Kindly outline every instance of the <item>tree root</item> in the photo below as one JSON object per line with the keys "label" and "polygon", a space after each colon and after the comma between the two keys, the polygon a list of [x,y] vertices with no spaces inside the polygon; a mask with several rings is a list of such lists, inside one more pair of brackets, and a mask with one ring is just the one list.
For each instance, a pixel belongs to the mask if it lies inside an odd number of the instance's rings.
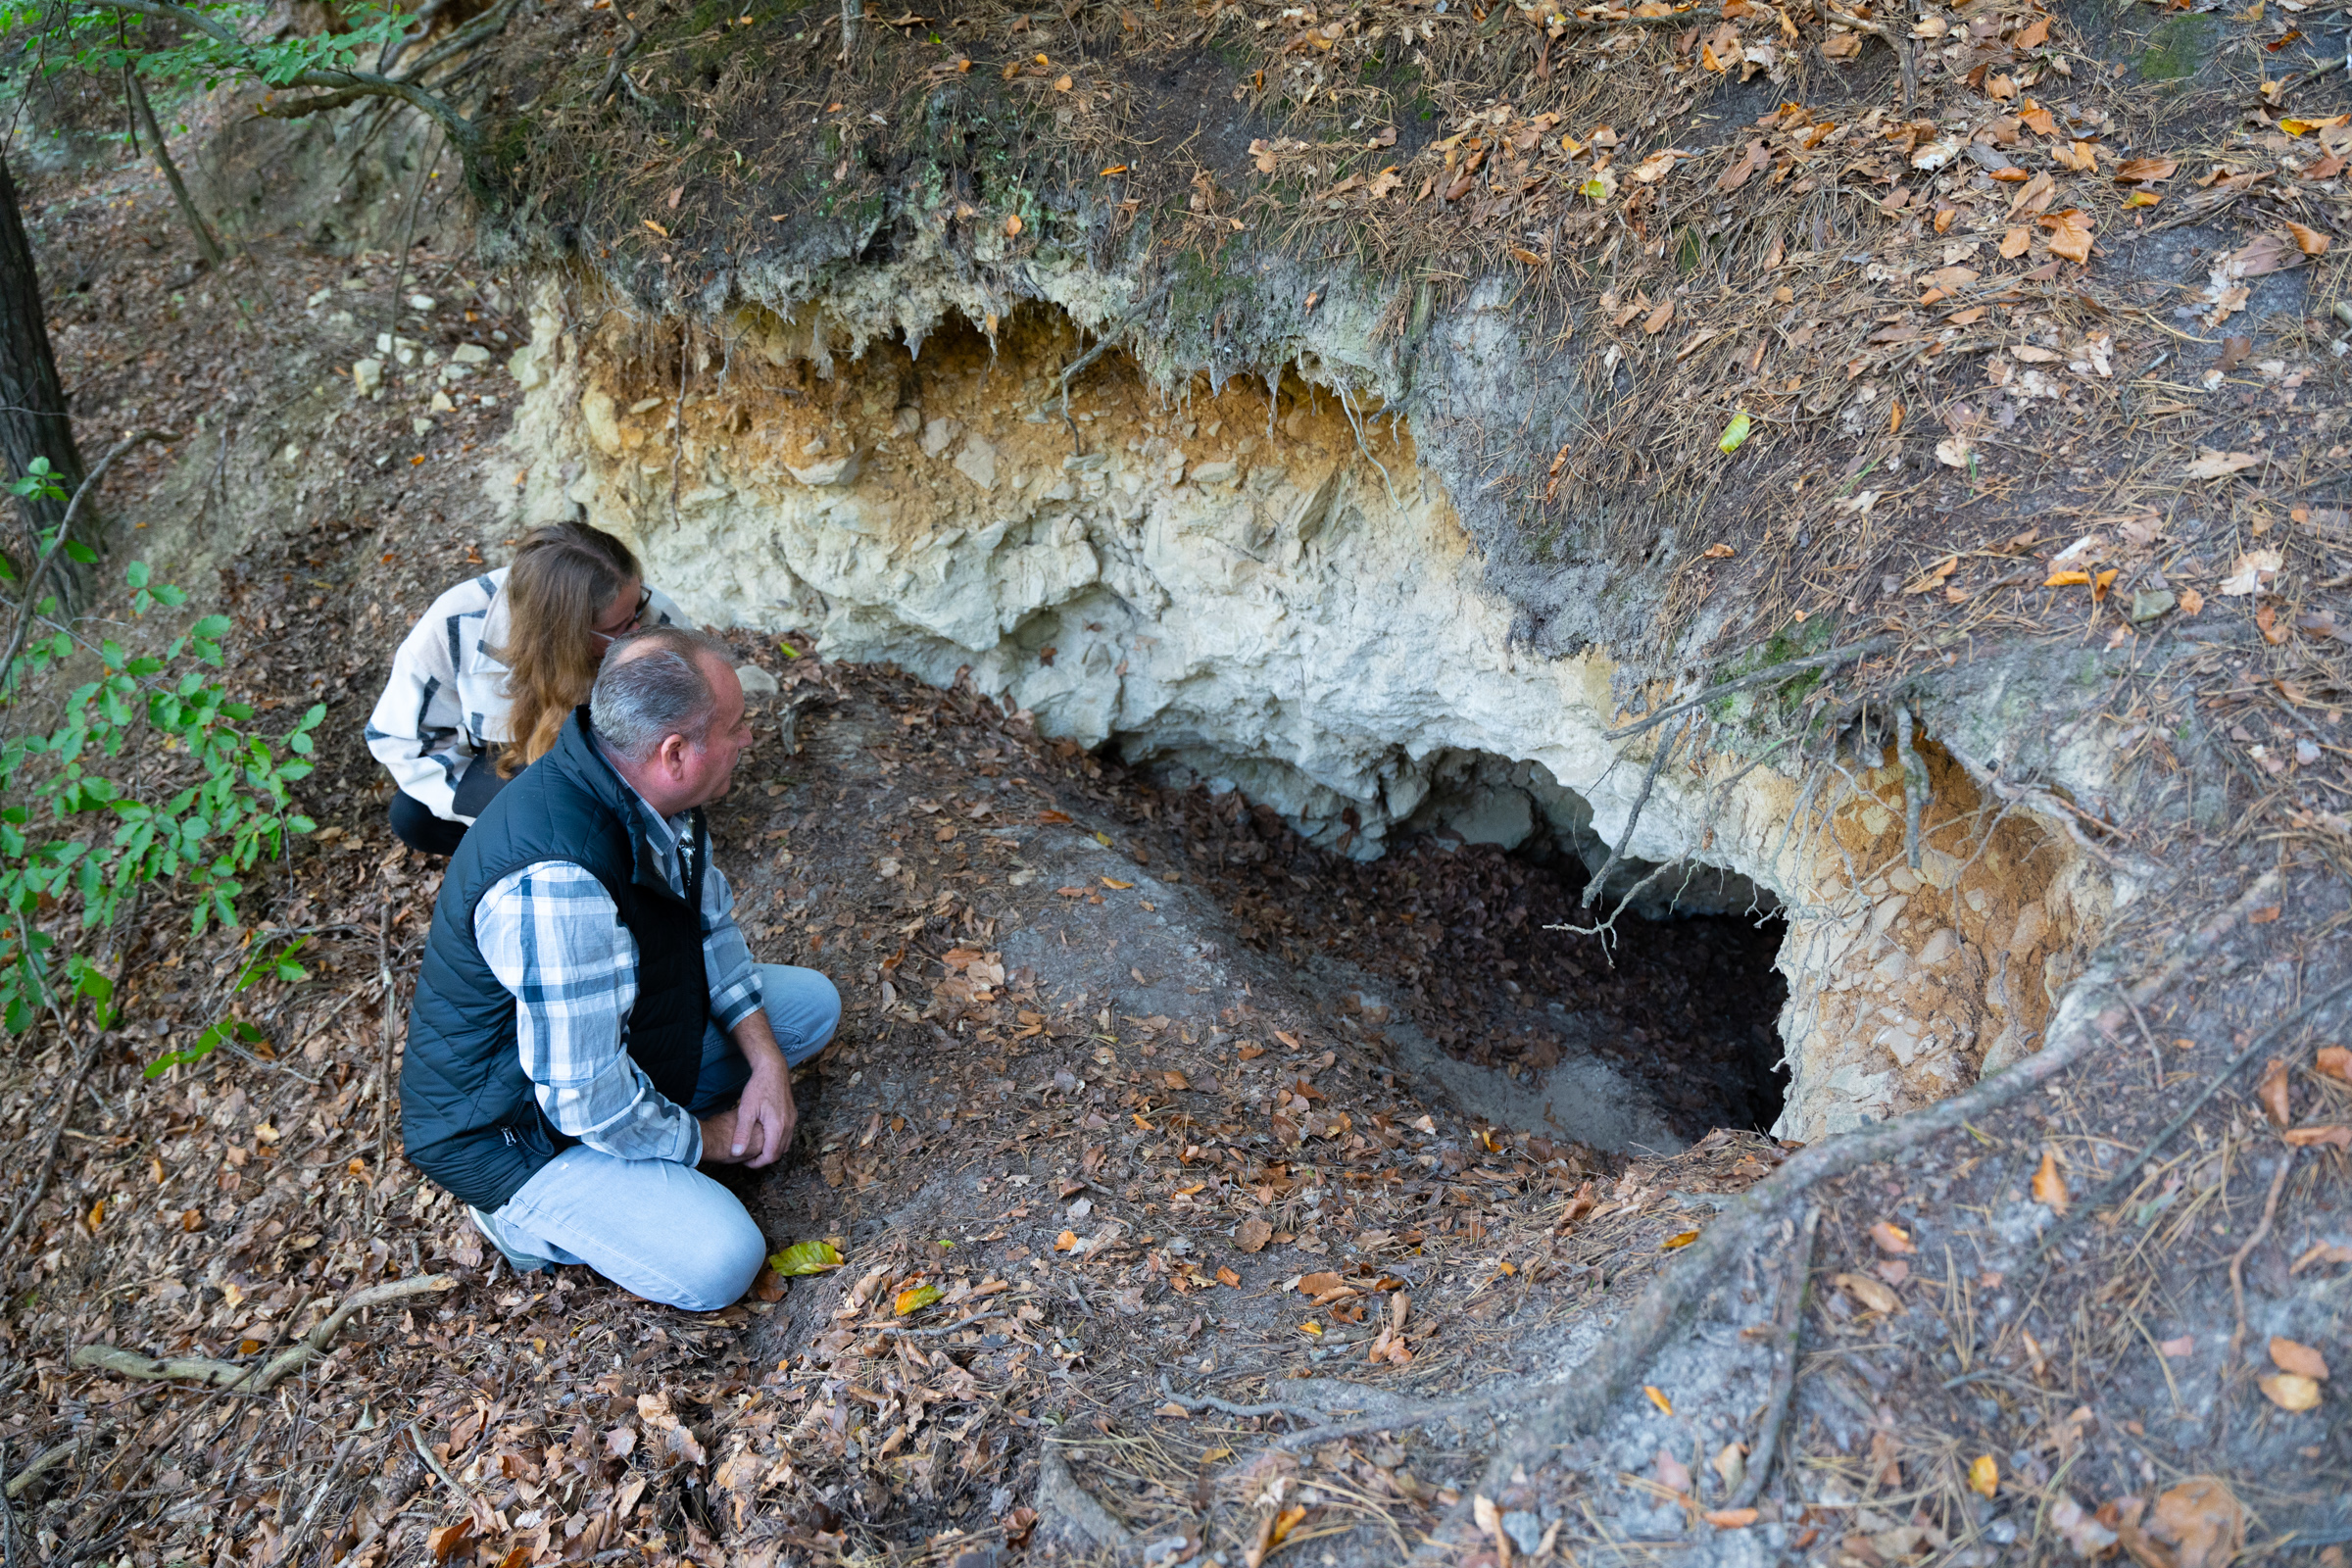
{"label": "tree root", "polygon": [[101,1370],[120,1377],[151,1381],[189,1381],[200,1387],[222,1389],[249,1388],[251,1392],[265,1392],[322,1353],[346,1321],[359,1310],[416,1296],[453,1290],[460,1281],[449,1275],[427,1275],[388,1283],[354,1293],[300,1340],[261,1365],[195,1357],[156,1357],[109,1345],[87,1345],[76,1349],[70,1359],[74,1367]]}
{"label": "tree root", "polygon": [[1424,1546],[1423,1555],[1442,1555],[1471,1531],[1470,1497],[1497,1494],[1517,1468],[1534,1468],[1561,1445],[1604,1422],[1686,1315],[1714,1295],[1705,1282],[1723,1279],[1735,1254],[1760,1243],[1765,1227],[1817,1183],[1891,1158],[1986,1115],[2078,1064],[2129,1017],[2122,1006],[2094,1012],[2093,997],[2115,991],[2143,1008],[2164,995],[2251,914],[2278,898],[2279,874],[2266,872],[2231,906],[2176,945],[2172,956],[2154,974],[2130,987],[2103,965],[2086,972],[2066,992],[2042,1051],[1962,1094],[1867,1131],[1848,1134],[1802,1150],[1736,1200],[1658,1275],[1579,1368],[1577,1379],[1531,1405],[1476,1489],[1472,1487]]}
{"label": "tree root", "polygon": [[2260,1219],[2252,1234],[2230,1259],[2229,1273],[2235,1315],[2235,1325],[2222,1373],[2222,1381],[2226,1382],[2237,1369],[2248,1333],[2242,1274],[2243,1265],[2252,1252],[2270,1234],[2283,1189],[2293,1170],[2297,1151],[2290,1146],[2284,1149],[2280,1164],[2271,1184]]}
{"label": "tree root", "polygon": [[1819,1206],[1809,1206],[1799,1226],[1799,1237],[1776,1311],[1775,1340],[1779,1357],[1765,1412],[1741,1483],[1725,1506],[1736,1509],[1752,1505],[1767,1480],[1780,1436],[1791,1407],[1802,1336],[1803,1306],[1808,1298],[1812,1262],[1820,1214]]}
{"label": "tree root", "polygon": [[[1898,638],[1883,636],[1820,654],[1775,663],[1753,673],[1715,685],[1690,698],[1671,704],[1634,723],[1608,732],[1605,738],[1624,741],[1660,725],[1679,714],[1743,690],[1786,681],[1792,673],[1813,668],[1829,669],[1854,662],[1896,646]],[[1932,639],[1928,646],[1938,647],[1944,639]]]}
{"label": "tree root", "polygon": [[[1273,1439],[1268,1449],[1297,1450],[1340,1438],[1405,1429],[1491,1411],[1495,1405],[1528,1393],[1531,1385],[1519,1380],[1471,1397],[1440,1401],[1410,1399],[1374,1387],[1326,1379],[1305,1385],[1306,1391],[1338,1403],[1311,1402],[1243,1405],[1202,1394],[1189,1397],[1176,1394],[1163,1371],[1158,1384],[1167,1400],[1195,1414],[1206,1409],[1237,1417],[1283,1417],[1294,1423],[1294,1430]],[[1326,1419],[1338,1408],[1364,1413],[1341,1422]],[[1253,1459],[1228,1472],[1229,1476],[1240,1474],[1265,1455],[1263,1450]]]}
{"label": "tree root", "polygon": [[1903,774],[1905,797],[1905,849],[1907,865],[1914,873],[1921,869],[1921,828],[1931,790],[1927,768],[1915,746],[1913,716],[1908,705],[1898,703],[1895,714],[1898,755]]}

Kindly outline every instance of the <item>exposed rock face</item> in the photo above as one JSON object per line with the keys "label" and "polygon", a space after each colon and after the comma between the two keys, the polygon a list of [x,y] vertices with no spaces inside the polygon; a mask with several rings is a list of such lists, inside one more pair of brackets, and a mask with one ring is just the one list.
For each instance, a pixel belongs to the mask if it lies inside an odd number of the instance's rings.
{"label": "exposed rock face", "polygon": [[[1075,353],[1061,318],[1031,310],[986,335],[953,317],[833,352],[851,334],[812,308],[789,322],[749,311],[730,348],[695,337],[696,376],[679,418],[678,334],[633,324],[568,331],[551,292],[516,369],[527,394],[515,436],[527,468],[518,503],[534,521],[578,508],[640,549],[652,577],[709,622],[815,630],[836,657],[894,662],[943,684],[958,674],[1033,712],[1043,729],[1269,802],[1319,844],[1369,857],[1398,830],[1449,831],[1471,842],[1557,847],[1596,864],[1626,834],[1660,729],[1622,756],[1606,732],[1624,716],[1605,649],[1550,658],[1525,646],[1444,484],[1403,422],[1307,381],[1158,384],[1115,355],[1072,392],[1065,424],[1054,375]],[[2034,1049],[2072,956],[2111,906],[2112,891],[2064,838],[2022,810],[1986,809],[1966,767],[1936,749],[1920,869],[1905,864],[1901,770],[1892,758],[1833,795],[1805,796],[1792,778],[1707,752],[1702,736],[1665,767],[1624,849],[1637,867],[1689,860],[1644,890],[1642,909],[1779,907],[1790,924],[1782,961],[1792,991],[1783,1029],[1794,1079],[1780,1132],[1806,1141],[1939,1098]],[[1644,614],[1631,602],[1587,609],[1592,624]],[[1968,738],[1978,756],[2009,753],[1998,732]]]}

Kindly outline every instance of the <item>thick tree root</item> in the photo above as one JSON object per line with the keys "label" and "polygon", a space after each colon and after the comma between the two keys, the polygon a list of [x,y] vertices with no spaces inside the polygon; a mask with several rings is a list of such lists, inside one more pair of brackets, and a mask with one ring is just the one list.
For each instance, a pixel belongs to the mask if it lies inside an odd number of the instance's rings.
{"label": "thick tree root", "polygon": [[148,1381],[189,1382],[200,1387],[265,1392],[322,1353],[346,1321],[361,1309],[425,1294],[453,1290],[460,1281],[449,1275],[428,1275],[389,1283],[354,1293],[301,1340],[260,1365],[192,1357],[154,1357],[114,1346],[90,1345],[77,1348],[71,1357],[72,1366],[104,1371],[116,1376]]}
{"label": "thick tree root", "polygon": [[1768,1478],[1779,1439],[1792,1403],[1802,1336],[1803,1308],[1809,1297],[1810,1277],[1820,1215],[1819,1206],[1809,1206],[1801,1222],[1791,1269],[1783,1285],[1780,1300],[1776,1304],[1774,1346],[1779,1358],[1765,1411],[1741,1483],[1726,1506],[1737,1509],[1752,1505]]}

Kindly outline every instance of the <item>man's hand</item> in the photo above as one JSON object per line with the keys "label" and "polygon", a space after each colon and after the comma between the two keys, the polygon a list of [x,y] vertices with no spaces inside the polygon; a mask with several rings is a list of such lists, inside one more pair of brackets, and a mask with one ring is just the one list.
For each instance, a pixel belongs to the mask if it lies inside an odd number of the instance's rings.
{"label": "man's hand", "polygon": [[[756,1060],[753,1075],[735,1108],[724,1115],[729,1125],[722,1129],[714,1149],[731,1152],[730,1162],[740,1161],[755,1169],[771,1164],[789,1151],[797,1120],[797,1109],[791,1090],[789,1069],[785,1066],[781,1054],[771,1051],[773,1065]],[[719,1117],[704,1124],[707,1152],[714,1150],[710,1132]]]}
{"label": "man's hand", "polygon": [[761,1011],[755,1009],[738,1022],[732,1036],[752,1067],[752,1075],[734,1108],[702,1122],[706,1160],[712,1163],[743,1163],[754,1169],[772,1164],[789,1151],[797,1120],[788,1067]]}

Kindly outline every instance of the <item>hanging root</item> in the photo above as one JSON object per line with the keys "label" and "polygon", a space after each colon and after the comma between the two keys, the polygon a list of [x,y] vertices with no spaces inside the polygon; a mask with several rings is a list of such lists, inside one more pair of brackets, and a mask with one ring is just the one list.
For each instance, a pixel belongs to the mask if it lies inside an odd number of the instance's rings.
{"label": "hanging root", "polygon": [[191,1381],[199,1386],[223,1389],[249,1387],[252,1392],[265,1392],[322,1353],[346,1321],[358,1310],[424,1294],[446,1292],[460,1283],[454,1276],[437,1274],[391,1282],[355,1293],[318,1324],[308,1335],[265,1363],[246,1363],[191,1357],[155,1357],[109,1345],[86,1345],[72,1353],[72,1366],[100,1369],[118,1377],[151,1381]]}
{"label": "hanging root", "polygon": [[1581,906],[1591,908],[1601,896],[1606,879],[1624,859],[1626,847],[1630,844],[1641,815],[1669,758],[1681,740],[1689,733],[1691,724],[1688,722],[1662,743],[1655,754],[1628,817],[1624,832],[1599,870],[1593,874],[1581,895]]}
{"label": "hanging root", "polygon": [[1898,705],[1895,712],[1898,755],[1902,765],[1905,797],[1905,850],[1907,866],[1916,873],[1921,867],[1921,827],[1931,789],[1927,768],[1914,744],[1913,714],[1907,705]]}

